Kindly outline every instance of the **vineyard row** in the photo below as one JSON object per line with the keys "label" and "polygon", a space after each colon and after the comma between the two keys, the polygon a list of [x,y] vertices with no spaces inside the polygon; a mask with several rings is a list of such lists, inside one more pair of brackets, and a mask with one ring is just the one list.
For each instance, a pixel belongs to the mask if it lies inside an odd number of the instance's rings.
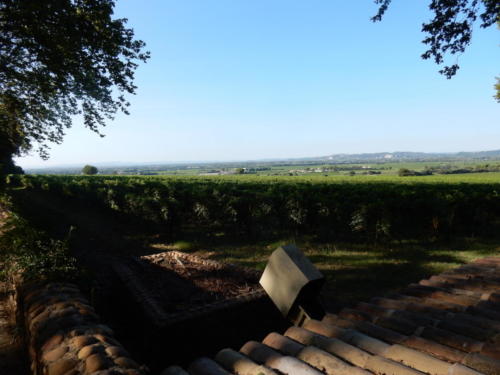
{"label": "vineyard row", "polygon": [[500,233],[500,183],[467,184],[425,183],[406,184],[386,182],[368,183],[329,183],[301,181],[203,179],[178,178],[81,176],[27,176],[11,176],[8,182],[11,187],[46,192],[80,200],[94,207],[105,207],[139,220],[157,225],[172,236],[180,235],[188,228],[195,228],[206,233],[228,233],[253,239],[291,235],[308,235],[327,240],[360,240],[364,241],[416,239],[422,240],[460,236],[490,236]]}

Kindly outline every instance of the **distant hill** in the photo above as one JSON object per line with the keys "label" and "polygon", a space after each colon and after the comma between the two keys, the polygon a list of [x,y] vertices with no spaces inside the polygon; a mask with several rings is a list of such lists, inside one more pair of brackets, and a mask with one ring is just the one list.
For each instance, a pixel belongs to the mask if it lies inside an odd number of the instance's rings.
{"label": "distant hill", "polygon": [[[354,154],[333,154],[325,156],[302,158],[274,159],[241,161],[221,162],[214,161],[210,162],[153,162],[130,163],[122,162],[96,163],[100,173],[107,174],[117,173],[122,174],[155,174],[159,171],[186,170],[195,169],[229,168],[275,166],[292,165],[337,164],[364,163],[405,162],[429,162],[433,161],[444,162],[500,160],[500,150],[490,150],[492,151],[441,153],[407,152],[404,151]],[[71,165],[42,168],[26,168],[26,173],[43,174],[77,174],[81,172],[82,165]]]}
{"label": "distant hill", "polygon": [[500,150],[493,150],[489,151],[469,152],[445,153],[404,152],[406,151],[355,154],[335,154],[311,159],[322,161],[346,163],[365,162],[376,162],[399,161],[456,161],[479,160],[500,160]]}

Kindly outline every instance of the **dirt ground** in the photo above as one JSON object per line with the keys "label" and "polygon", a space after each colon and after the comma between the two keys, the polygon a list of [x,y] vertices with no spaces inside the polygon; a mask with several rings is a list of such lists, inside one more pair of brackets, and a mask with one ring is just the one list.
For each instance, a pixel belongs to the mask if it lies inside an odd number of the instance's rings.
{"label": "dirt ground", "polygon": [[247,271],[229,265],[206,263],[196,257],[165,253],[157,255],[162,257],[155,262],[145,259],[129,263],[128,265],[155,299],[161,304],[165,311],[174,312],[240,296],[252,292],[260,290],[258,282],[260,273]]}

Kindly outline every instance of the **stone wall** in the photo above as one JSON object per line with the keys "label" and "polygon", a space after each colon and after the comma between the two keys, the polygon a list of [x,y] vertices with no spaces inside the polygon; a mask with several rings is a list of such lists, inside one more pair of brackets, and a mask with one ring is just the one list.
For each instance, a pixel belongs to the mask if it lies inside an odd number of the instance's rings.
{"label": "stone wall", "polygon": [[19,290],[19,306],[23,313],[32,372],[35,375],[143,375],[147,374],[147,368],[138,365],[129,355],[120,343],[115,340],[113,331],[105,325],[101,324],[94,310],[75,285],[63,283],[50,283],[42,285],[32,285]]}

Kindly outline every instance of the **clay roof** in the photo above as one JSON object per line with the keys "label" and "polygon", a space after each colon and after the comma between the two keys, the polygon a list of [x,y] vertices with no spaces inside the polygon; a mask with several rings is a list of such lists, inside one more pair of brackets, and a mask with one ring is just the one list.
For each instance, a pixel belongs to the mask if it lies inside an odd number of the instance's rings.
{"label": "clay roof", "polygon": [[261,342],[249,341],[238,350],[223,349],[213,359],[205,358],[197,359],[185,370],[177,366],[168,367],[161,375],[263,375],[286,374],[303,375],[394,374],[411,375],[415,374],[454,375],[500,374],[500,257],[488,257],[408,286],[398,294],[393,294],[357,304],[354,308],[345,308],[337,314],[328,314],[321,320],[307,320],[302,327],[292,327],[282,333],[272,332]]}

